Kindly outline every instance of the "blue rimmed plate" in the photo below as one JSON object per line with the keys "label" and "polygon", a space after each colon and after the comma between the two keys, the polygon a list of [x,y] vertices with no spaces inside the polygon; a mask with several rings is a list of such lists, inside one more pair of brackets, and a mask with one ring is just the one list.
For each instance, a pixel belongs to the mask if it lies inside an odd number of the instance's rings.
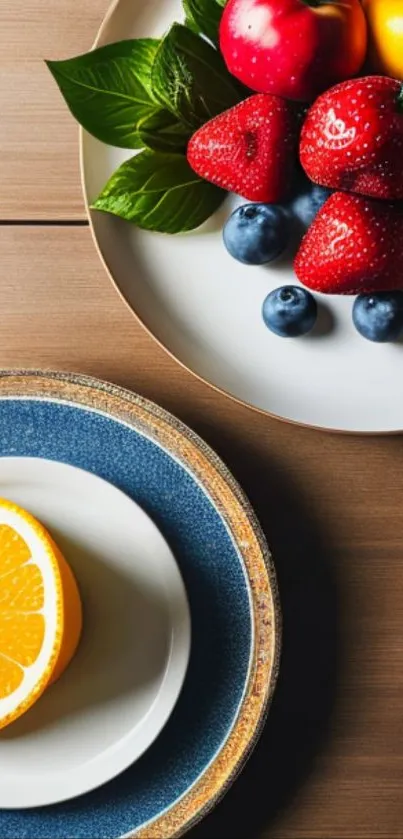
{"label": "blue rimmed plate", "polygon": [[70,464],[104,478],[139,504],[157,525],[176,557],[188,594],[192,623],[192,650],[184,688],[172,716],[155,743],[139,761],[113,781],[94,792],[65,804],[34,810],[0,810],[0,834],[3,839],[66,839],[114,839],[124,835],[160,839],[181,835],[213,806],[240,770],[259,734],[274,688],[279,658],[279,613],[273,568],[265,541],[245,497],[222,463],[197,436],[156,406],[114,386],[77,376],[29,371],[0,373],[0,457],[33,457]]}

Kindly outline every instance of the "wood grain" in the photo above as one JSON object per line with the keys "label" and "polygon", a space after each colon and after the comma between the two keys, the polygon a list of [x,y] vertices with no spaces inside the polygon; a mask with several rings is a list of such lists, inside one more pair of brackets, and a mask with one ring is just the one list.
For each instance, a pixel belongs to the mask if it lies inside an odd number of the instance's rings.
{"label": "wood grain", "polygon": [[180,416],[207,439],[228,463],[254,503],[275,555],[284,610],[285,643],[280,687],[261,743],[242,777],[218,809],[193,835],[199,839],[262,837],[268,839],[399,839],[403,834],[403,731],[402,710],[403,678],[403,452],[401,439],[353,438],[316,433],[268,420],[223,398],[183,371],[153,343],[122,304],[100,266],[87,228],[26,228],[0,227],[0,249],[2,256],[2,326],[0,334],[0,366],[40,366],[74,370],[97,375],[139,391]]}
{"label": "wood grain", "polygon": [[211,817],[193,832],[193,839],[403,839],[403,448],[401,438],[378,439],[332,436],[284,425],[250,412],[210,390],[180,368],[146,335],[115,294],[96,256],[87,227],[3,226],[8,220],[84,219],[78,173],[76,128],[42,62],[88,50],[109,0],[0,0],[0,218],[1,295],[0,366],[49,367],[89,373],[129,387],[159,402],[197,430],[224,458],[251,498],[275,554],[284,612],[284,651],[279,689],[261,742],[240,780]]}
{"label": "wood grain", "polygon": [[2,219],[79,219],[85,216],[81,194],[78,159],[78,130],[43,60],[65,58],[85,52],[91,47],[103,16],[109,4],[109,0],[56,0],[0,0],[0,211]]}

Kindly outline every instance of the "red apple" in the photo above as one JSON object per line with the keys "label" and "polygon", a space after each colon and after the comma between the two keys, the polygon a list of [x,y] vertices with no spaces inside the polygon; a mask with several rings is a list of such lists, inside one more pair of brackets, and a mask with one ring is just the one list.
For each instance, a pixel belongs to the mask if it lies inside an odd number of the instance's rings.
{"label": "red apple", "polygon": [[309,102],[325,89],[358,73],[364,62],[367,48],[367,26],[360,0],[228,0],[223,13],[220,30],[220,46],[229,71],[245,85],[256,92],[275,94],[287,98]]}

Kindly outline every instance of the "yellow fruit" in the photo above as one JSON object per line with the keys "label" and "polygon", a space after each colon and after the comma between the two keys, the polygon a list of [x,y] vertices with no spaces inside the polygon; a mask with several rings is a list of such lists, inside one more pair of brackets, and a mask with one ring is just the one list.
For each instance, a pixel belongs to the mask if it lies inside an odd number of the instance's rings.
{"label": "yellow fruit", "polygon": [[28,710],[41,695],[49,684],[59,678],[69,663],[78,645],[82,626],[82,613],[80,597],[74,577],[61,553],[43,526],[28,513],[9,501],[0,499],[0,729],[10,724]]}
{"label": "yellow fruit", "polygon": [[363,0],[363,6],[368,20],[370,43],[370,59],[373,69],[403,81],[403,0]]}

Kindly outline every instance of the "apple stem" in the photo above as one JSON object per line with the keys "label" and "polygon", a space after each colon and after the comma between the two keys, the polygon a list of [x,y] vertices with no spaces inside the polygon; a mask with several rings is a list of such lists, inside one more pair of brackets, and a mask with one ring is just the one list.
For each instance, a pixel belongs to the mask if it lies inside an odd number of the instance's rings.
{"label": "apple stem", "polygon": [[403,112],[403,83],[398,94],[397,99],[397,103],[399,111]]}

